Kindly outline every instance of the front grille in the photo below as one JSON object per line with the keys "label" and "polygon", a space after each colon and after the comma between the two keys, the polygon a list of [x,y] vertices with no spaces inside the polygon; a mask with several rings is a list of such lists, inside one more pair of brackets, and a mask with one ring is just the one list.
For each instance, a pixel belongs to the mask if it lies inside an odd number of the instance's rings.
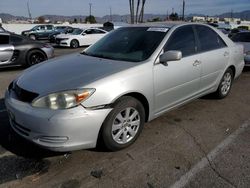
{"label": "front grille", "polygon": [[16,95],[18,99],[19,100],[23,102],[26,102],[31,103],[35,98],[39,96],[39,94],[25,90],[21,88],[16,84],[13,84],[12,88]]}
{"label": "front grille", "polygon": [[15,129],[17,131],[21,134],[25,136],[29,136],[29,133],[32,131],[30,129],[26,128],[15,122],[15,120],[11,120],[12,125]]}
{"label": "front grille", "polygon": [[60,39],[56,38],[55,40],[56,44],[60,44],[61,41],[65,39]]}

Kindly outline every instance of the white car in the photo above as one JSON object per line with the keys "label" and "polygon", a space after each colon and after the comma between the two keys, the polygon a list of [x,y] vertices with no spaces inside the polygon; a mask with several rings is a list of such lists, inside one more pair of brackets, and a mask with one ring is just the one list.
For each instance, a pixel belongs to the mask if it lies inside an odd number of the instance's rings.
{"label": "white car", "polygon": [[78,48],[80,46],[88,46],[93,44],[107,34],[108,32],[104,30],[96,28],[81,29],[77,28],[72,33],[66,34],[61,34],[56,37],[56,44],[60,46],[70,47],[74,48]]}

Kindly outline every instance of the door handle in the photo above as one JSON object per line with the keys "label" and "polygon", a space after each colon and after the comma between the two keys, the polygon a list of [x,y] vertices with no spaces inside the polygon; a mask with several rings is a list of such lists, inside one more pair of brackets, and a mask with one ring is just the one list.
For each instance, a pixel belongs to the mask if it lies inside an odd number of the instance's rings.
{"label": "door handle", "polygon": [[193,66],[197,66],[201,64],[201,61],[197,60],[193,63]]}

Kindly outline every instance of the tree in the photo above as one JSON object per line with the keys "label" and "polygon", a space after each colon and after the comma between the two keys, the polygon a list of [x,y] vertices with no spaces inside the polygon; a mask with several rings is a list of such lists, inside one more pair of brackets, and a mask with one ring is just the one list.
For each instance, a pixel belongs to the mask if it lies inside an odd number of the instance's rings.
{"label": "tree", "polygon": [[142,23],[143,22],[144,14],[144,9],[146,1],[147,0],[137,0],[136,11],[136,16],[135,13],[135,1],[133,0],[129,0],[130,12],[130,16],[131,24],[138,23],[138,22]]}
{"label": "tree", "polygon": [[179,19],[179,17],[177,13],[172,13],[171,15],[170,13],[169,19],[173,21],[175,21]]}
{"label": "tree", "polygon": [[95,23],[96,23],[96,20],[94,16],[90,15],[91,16],[87,16],[85,19],[86,24],[87,23],[92,23],[90,24]]}
{"label": "tree", "polygon": [[77,18],[74,18],[74,23],[77,23]]}
{"label": "tree", "polygon": [[38,23],[41,24],[45,23],[45,18],[43,16],[39,16],[41,17],[38,17]]}

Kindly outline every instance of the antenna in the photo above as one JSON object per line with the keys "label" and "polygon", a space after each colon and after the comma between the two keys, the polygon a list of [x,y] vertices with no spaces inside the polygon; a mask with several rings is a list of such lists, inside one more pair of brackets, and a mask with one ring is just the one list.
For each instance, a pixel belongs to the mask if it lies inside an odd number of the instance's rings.
{"label": "antenna", "polygon": [[27,2],[27,6],[29,18],[31,21],[32,17],[29,4],[29,0]]}

